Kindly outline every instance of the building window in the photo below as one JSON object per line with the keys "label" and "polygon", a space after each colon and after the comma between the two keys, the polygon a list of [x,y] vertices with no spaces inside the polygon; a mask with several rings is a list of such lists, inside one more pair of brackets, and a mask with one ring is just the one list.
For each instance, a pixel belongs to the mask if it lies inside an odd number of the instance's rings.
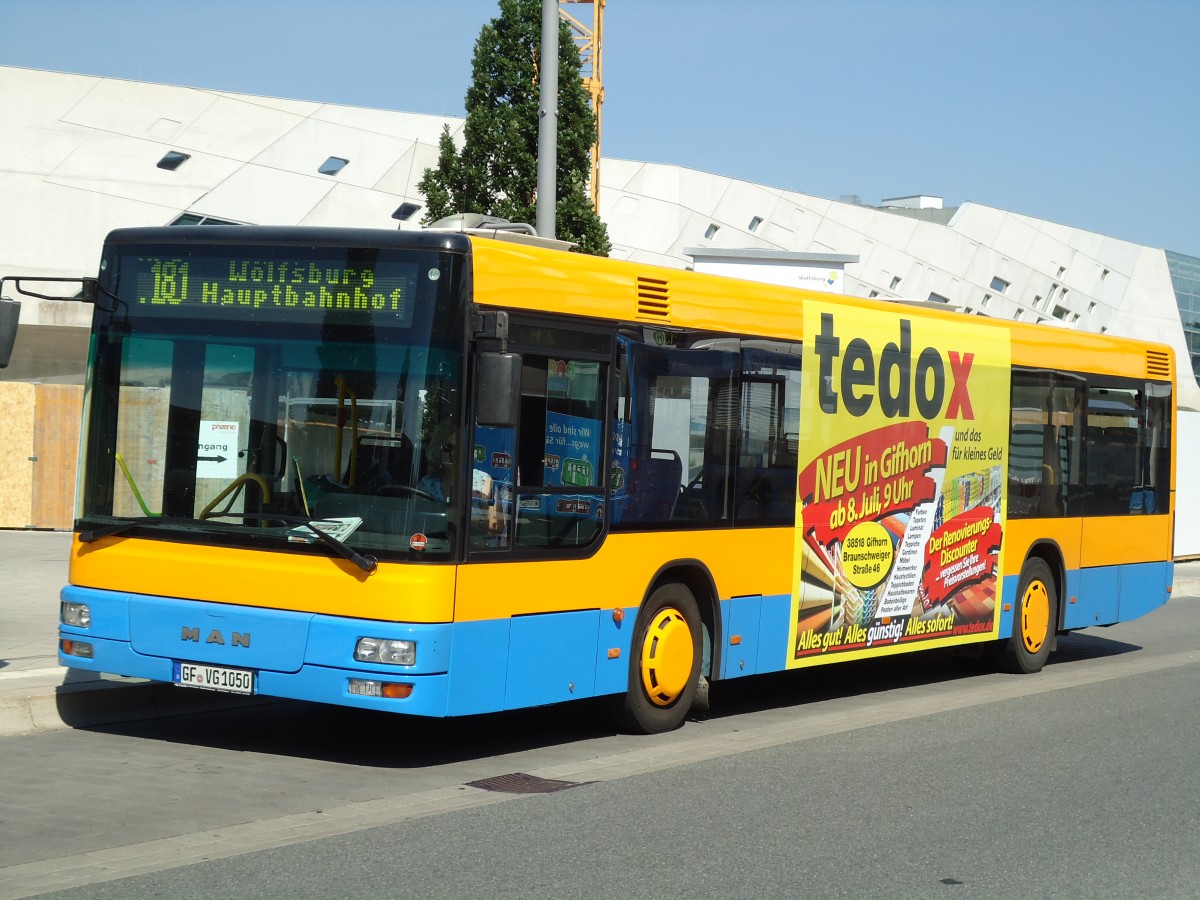
{"label": "building window", "polygon": [[762,217],[754,216],[749,223],[748,230],[754,233],[760,225],[761,225],[763,221]]}
{"label": "building window", "polygon": [[901,282],[901,276],[894,276],[891,281],[890,286],[890,290],[895,291]]}
{"label": "building window", "polygon": [[190,158],[190,154],[172,150],[167,152],[156,164],[157,168],[172,171],[176,170],[181,164]]}
{"label": "building window", "polygon": [[950,302],[949,298],[934,292],[931,292],[928,297],[928,301],[945,304],[949,304]]}
{"label": "building window", "polygon": [[710,223],[705,232],[704,239],[712,239],[719,230],[720,226],[715,223]]}
{"label": "building window", "polygon": [[421,209],[420,204],[409,202],[404,202],[394,211],[391,217],[400,221],[407,221]]}
{"label": "building window", "polygon": [[213,225],[232,225],[245,224],[229,220],[214,217],[191,213],[182,213],[169,224],[172,226]]}
{"label": "building window", "polygon": [[1103,282],[1110,273],[1110,269],[1109,271],[1107,268],[1103,269],[1100,277]]}
{"label": "building window", "polygon": [[868,295],[869,299],[877,298],[879,296],[879,292],[876,290],[871,290]]}
{"label": "building window", "polygon": [[992,294],[985,294],[982,300],[981,308],[985,309],[988,308],[992,299]]}
{"label": "building window", "polygon": [[998,293],[1003,294],[1010,285],[1010,282],[1000,278],[997,276],[993,276],[990,283],[990,289]]}
{"label": "building window", "polygon": [[1061,305],[1055,305],[1053,312],[1054,319],[1066,320],[1070,312],[1068,308]]}
{"label": "building window", "polygon": [[348,164],[349,160],[342,158],[331,156],[317,169],[319,173],[324,175],[335,176]]}

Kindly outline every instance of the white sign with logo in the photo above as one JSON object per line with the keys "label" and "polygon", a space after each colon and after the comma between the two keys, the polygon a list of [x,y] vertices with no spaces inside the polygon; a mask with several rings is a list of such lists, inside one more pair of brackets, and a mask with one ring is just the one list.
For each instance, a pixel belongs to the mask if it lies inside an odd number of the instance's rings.
{"label": "white sign with logo", "polygon": [[197,463],[197,477],[231,480],[239,475],[237,466],[239,439],[239,423],[227,421],[210,421],[202,420],[200,424]]}

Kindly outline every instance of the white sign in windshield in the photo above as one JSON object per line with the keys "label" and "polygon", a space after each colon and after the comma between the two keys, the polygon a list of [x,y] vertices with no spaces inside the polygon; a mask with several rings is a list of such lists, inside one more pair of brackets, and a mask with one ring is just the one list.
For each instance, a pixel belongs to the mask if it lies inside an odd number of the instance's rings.
{"label": "white sign in windshield", "polygon": [[230,480],[238,476],[237,463],[239,440],[239,423],[235,421],[210,421],[202,420],[200,424],[196,476],[200,478],[216,478]]}

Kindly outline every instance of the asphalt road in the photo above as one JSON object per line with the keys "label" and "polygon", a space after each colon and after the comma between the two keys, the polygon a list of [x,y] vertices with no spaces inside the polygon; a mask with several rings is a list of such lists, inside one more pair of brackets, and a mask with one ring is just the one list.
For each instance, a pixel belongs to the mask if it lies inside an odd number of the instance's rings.
{"label": "asphalt road", "polygon": [[[276,704],[103,729],[50,732],[0,739],[0,896],[157,897],[840,897],[1195,897],[1200,880],[1200,597],[1179,595],[1167,607],[1136,622],[1068,637],[1044,672],[1034,676],[998,675],[936,653],[836,666],[714,687],[715,714],[653,739],[614,734],[597,724],[590,704],[449,722],[421,723],[301,704]],[[553,793],[517,794],[483,790],[470,782],[518,773],[572,783]]]}

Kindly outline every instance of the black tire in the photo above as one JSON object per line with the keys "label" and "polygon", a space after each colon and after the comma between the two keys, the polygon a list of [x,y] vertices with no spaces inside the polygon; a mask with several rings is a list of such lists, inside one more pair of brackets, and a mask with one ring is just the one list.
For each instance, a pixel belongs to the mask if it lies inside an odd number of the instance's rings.
{"label": "black tire", "polygon": [[702,625],[696,601],[688,588],[679,583],[672,582],[658,586],[643,605],[636,620],[630,652],[629,683],[622,705],[617,714],[620,727],[630,733],[651,734],[674,730],[682,724],[693,703],[696,694],[702,655],[701,635]]}
{"label": "black tire", "polygon": [[1045,561],[1035,558],[1028,560],[1022,570],[1015,603],[1012,636],[1004,643],[1001,662],[1004,669],[1017,674],[1029,674],[1038,672],[1043,668],[1054,645],[1058,619],[1058,596],[1052,571]]}

